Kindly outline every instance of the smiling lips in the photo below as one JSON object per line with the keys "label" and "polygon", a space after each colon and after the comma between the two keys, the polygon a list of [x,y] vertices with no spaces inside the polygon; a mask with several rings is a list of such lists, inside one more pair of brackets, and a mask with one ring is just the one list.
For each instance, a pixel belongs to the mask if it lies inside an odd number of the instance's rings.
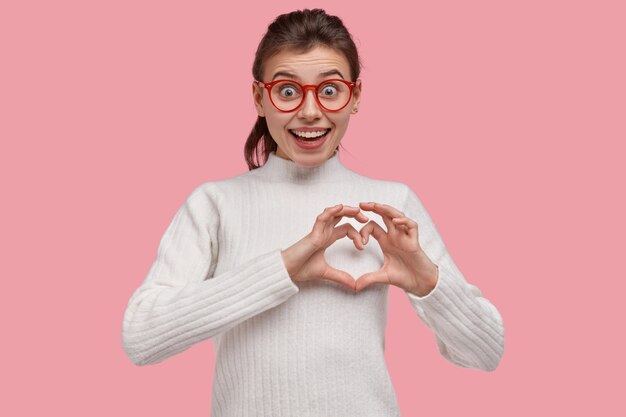
{"label": "smiling lips", "polygon": [[297,132],[307,132],[324,131],[331,128],[319,127],[299,127],[301,128],[289,129],[289,130]]}
{"label": "smiling lips", "polygon": [[290,129],[288,130],[294,135],[301,138],[310,139],[318,138],[326,135],[331,129],[330,128],[315,127],[311,128],[307,128]]}

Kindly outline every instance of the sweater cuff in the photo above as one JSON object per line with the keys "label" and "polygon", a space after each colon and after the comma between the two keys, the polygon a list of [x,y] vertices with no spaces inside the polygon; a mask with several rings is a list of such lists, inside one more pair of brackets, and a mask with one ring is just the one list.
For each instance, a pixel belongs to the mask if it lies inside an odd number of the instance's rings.
{"label": "sweater cuff", "polygon": [[293,280],[290,276],[286,267],[284,259],[282,255],[282,249],[277,249],[272,252],[272,260],[280,265],[279,274],[276,276],[277,282],[280,282],[284,291],[290,295],[294,295],[295,293],[299,292],[299,287]]}
{"label": "sweater cuff", "polygon": [[[299,288],[291,278],[288,273],[281,254],[281,249],[277,249],[248,260],[236,270],[238,273],[230,277],[229,283],[230,289],[224,288],[236,298],[243,297],[250,297],[247,302],[252,305],[264,304],[268,307],[272,307],[281,303],[291,296],[298,292]],[[256,287],[252,294],[250,289]],[[264,281],[259,288],[260,281]]]}
{"label": "sweater cuff", "polygon": [[421,307],[426,311],[430,310],[441,311],[445,311],[451,304],[455,304],[454,300],[458,300],[458,295],[463,293],[462,289],[450,274],[447,268],[440,265],[438,265],[438,279],[434,288],[427,294],[423,296],[419,296],[410,292],[407,292],[409,299],[417,305]]}
{"label": "sweater cuff", "polygon": [[424,300],[431,296],[435,291],[437,291],[440,285],[441,278],[442,272],[441,274],[441,269],[437,264],[437,281],[435,285],[431,291],[427,294],[423,296],[420,296],[409,291],[406,291],[406,292],[411,300]]}

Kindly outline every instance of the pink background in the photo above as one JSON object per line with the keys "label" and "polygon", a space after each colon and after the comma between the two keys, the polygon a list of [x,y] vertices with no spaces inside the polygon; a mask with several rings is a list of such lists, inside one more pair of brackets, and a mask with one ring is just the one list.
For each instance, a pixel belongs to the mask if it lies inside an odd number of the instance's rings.
{"label": "pink background", "polygon": [[0,163],[3,199],[1,220],[3,295],[0,305],[3,328],[2,415],[82,415],[209,416],[214,360],[213,341],[204,342],[156,366],[134,367],[120,345],[122,316],[131,293],[140,285],[156,254],[157,244],[181,202],[196,185],[246,171],[242,146],[256,117],[251,98],[251,65],[258,42],[274,16],[303,7],[321,7],[342,18],[354,36],[364,61],[362,103],[344,138],[340,157],[345,165],[368,176],[406,182],[421,197],[460,269],[498,307],[505,321],[505,355],[494,374],[447,364],[437,351],[432,333],[418,320],[401,289],[391,287],[386,356],[403,416],[440,415],[524,416],[529,415],[623,415],[624,334],[624,159],[626,84],[624,2],[588,1],[288,2],[224,2],[218,5],[199,1],[11,1],[0,5]]}

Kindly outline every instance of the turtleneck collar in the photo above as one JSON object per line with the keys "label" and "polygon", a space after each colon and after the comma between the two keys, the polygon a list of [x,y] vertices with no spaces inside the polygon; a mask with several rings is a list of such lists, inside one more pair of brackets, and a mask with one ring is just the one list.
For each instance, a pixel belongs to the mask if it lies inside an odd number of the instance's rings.
{"label": "turtleneck collar", "polygon": [[339,153],[336,149],[331,157],[318,166],[312,167],[301,166],[291,160],[285,159],[276,155],[275,150],[269,154],[268,159],[264,165],[256,169],[256,174],[261,176],[266,179],[273,181],[281,181],[297,183],[335,182],[352,178],[353,172],[343,165],[339,158]]}

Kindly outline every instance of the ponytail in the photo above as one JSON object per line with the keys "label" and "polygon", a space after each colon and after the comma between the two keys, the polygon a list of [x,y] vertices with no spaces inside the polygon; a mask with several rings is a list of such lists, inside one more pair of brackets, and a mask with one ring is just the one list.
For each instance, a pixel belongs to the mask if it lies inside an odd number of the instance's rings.
{"label": "ponytail", "polygon": [[277,144],[272,137],[269,131],[265,117],[258,116],[257,120],[248,137],[244,146],[244,156],[250,170],[258,168],[264,164],[267,160],[270,152],[277,150]]}

